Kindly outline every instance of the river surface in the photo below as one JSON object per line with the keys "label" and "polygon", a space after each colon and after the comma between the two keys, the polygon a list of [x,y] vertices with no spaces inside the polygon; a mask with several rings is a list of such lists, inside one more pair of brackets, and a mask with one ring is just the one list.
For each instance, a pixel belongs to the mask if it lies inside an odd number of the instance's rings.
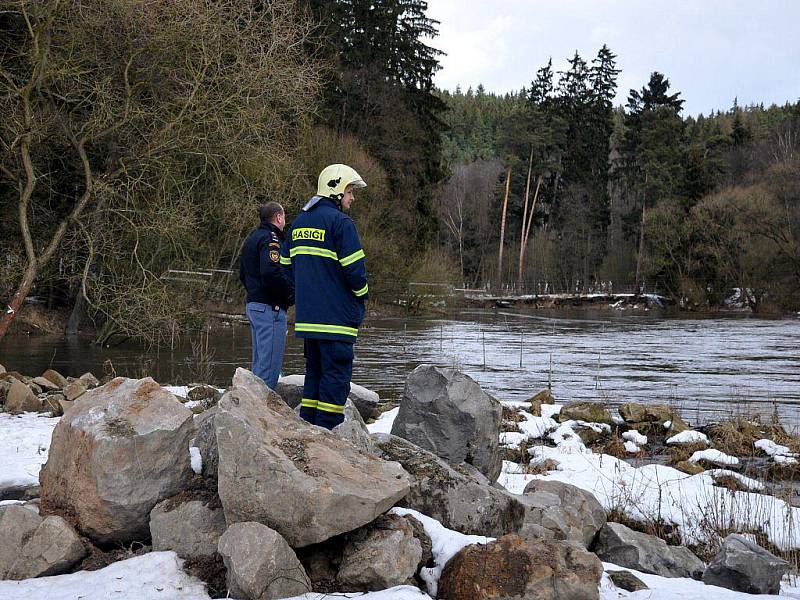
{"label": "river surface", "polygon": [[[407,374],[422,362],[462,369],[500,400],[525,400],[551,383],[557,402],[579,399],[601,400],[613,406],[628,402],[667,402],[677,407],[694,424],[733,414],[760,413],[768,417],[776,412],[787,429],[800,429],[800,318],[774,320],[740,317],[682,318],[602,312],[533,312],[473,310],[445,318],[372,318],[362,330],[357,344],[353,381],[377,391],[385,400],[399,399]],[[64,374],[78,375],[89,370],[101,378],[105,361],[110,359],[116,374],[137,377],[151,375],[161,383],[181,384],[205,378],[224,388],[237,366],[249,366],[250,346],[249,326],[236,324],[212,331],[208,344],[214,356],[203,361],[191,347],[197,336],[184,335],[172,349],[145,349],[133,347],[97,348],[84,338],[12,337],[0,342],[0,362],[8,369],[35,376],[51,365]],[[302,341],[289,337],[284,368],[285,373],[303,373]]]}

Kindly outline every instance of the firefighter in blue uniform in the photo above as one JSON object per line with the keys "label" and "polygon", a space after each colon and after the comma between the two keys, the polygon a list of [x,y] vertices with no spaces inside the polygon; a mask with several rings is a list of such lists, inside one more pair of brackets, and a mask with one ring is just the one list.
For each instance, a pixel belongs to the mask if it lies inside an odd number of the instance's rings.
{"label": "firefighter in blue uniform", "polygon": [[341,163],[327,166],[319,175],[317,194],[309,200],[288,231],[280,260],[295,288],[296,315],[295,332],[297,337],[304,338],[306,362],[305,382],[300,414],[309,423],[330,429],[344,421],[344,405],[349,394],[355,343],[359,327],[364,317],[368,288],[364,252],[353,221],[345,214],[354,200],[353,190],[367,185],[354,169]]}

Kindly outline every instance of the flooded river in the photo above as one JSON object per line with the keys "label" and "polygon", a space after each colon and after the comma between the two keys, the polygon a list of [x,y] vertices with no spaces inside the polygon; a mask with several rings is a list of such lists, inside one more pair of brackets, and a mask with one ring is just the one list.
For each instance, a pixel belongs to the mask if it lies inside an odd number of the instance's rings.
{"label": "flooded river", "polygon": [[[359,336],[353,380],[378,392],[385,400],[399,397],[408,373],[421,362],[461,368],[500,400],[524,400],[550,383],[557,400],[596,399],[615,405],[627,402],[667,402],[679,407],[690,422],[702,422],[733,413],[759,412],[768,416],[776,411],[787,428],[800,428],[800,318],[773,320],[738,317],[684,319],[602,312],[594,313],[491,311],[475,310],[444,318],[373,318]],[[209,345],[214,357],[202,361],[186,335],[173,348],[146,351],[135,347],[96,348],[83,338],[8,338],[0,344],[0,362],[8,369],[36,375],[51,365],[65,374],[76,375],[89,370],[100,376],[107,358],[117,374],[131,376],[151,375],[161,383],[186,383],[208,375],[219,386],[227,385],[236,366],[249,366],[250,344],[248,325],[235,324],[212,332]],[[303,373],[302,341],[289,337],[284,373]]]}

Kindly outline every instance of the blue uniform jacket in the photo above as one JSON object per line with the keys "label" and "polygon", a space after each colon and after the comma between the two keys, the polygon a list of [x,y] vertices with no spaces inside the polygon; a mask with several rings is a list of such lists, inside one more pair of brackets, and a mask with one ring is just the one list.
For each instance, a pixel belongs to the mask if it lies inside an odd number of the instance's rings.
{"label": "blue uniform jacket", "polygon": [[364,252],[353,221],[329,198],[321,198],[316,204],[300,213],[288,230],[280,261],[289,278],[294,281],[296,306],[295,332],[297,337],[355,342],[359,327],[364,317],[368,288]]}
{"label": "blue uniform jacket", "polygon": [[243,246],[240,261],[240,280],[247,291],[247,302],[256,302],[274,306],[279,306],[285,310],[294,303],[294,292],[291,278],[287,278],[280,265],[281,232],[275,225],[268,223],[262,223],[259,228],[255,229],[248,237]]}

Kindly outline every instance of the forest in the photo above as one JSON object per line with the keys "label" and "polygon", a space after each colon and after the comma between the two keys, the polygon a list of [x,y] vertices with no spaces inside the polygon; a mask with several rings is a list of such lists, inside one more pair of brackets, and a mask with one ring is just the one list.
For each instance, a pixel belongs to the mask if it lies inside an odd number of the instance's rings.
{"label": "forest", "polygon": [[431,44],[438,30],[423,0],[179,0],[0,0],[0,256],[1,339],[31,298],[63,315],[66,331],[91,330],[100,343],[115,337],[162,341],[178,328],[196,325],[221,306],[236,312],[243,299],[235,274],[240,246],[257,221],[257,207],[267,199],[282,202],[290,220],[313,192],[318,171],[331,162],[351,163],[369,184],[352,210],[366,250],[371,290],[377,302],[393,303],[413,281],[526,293],[608,290],[661,293],[687,309],[715,309],[735,292],[754,312],[800,309],[800,100],[790,99],[782,106],[739,106],[736,100],[707,116],[683,114],[683,93],[670,87],[669,74],[654,72],[617,107],[617,56],[605,45],[592,57],[571,56],[564,72],[543,64],[515,93],[496,95],[483,89],[443,91],[433,84],[441,55]]}

